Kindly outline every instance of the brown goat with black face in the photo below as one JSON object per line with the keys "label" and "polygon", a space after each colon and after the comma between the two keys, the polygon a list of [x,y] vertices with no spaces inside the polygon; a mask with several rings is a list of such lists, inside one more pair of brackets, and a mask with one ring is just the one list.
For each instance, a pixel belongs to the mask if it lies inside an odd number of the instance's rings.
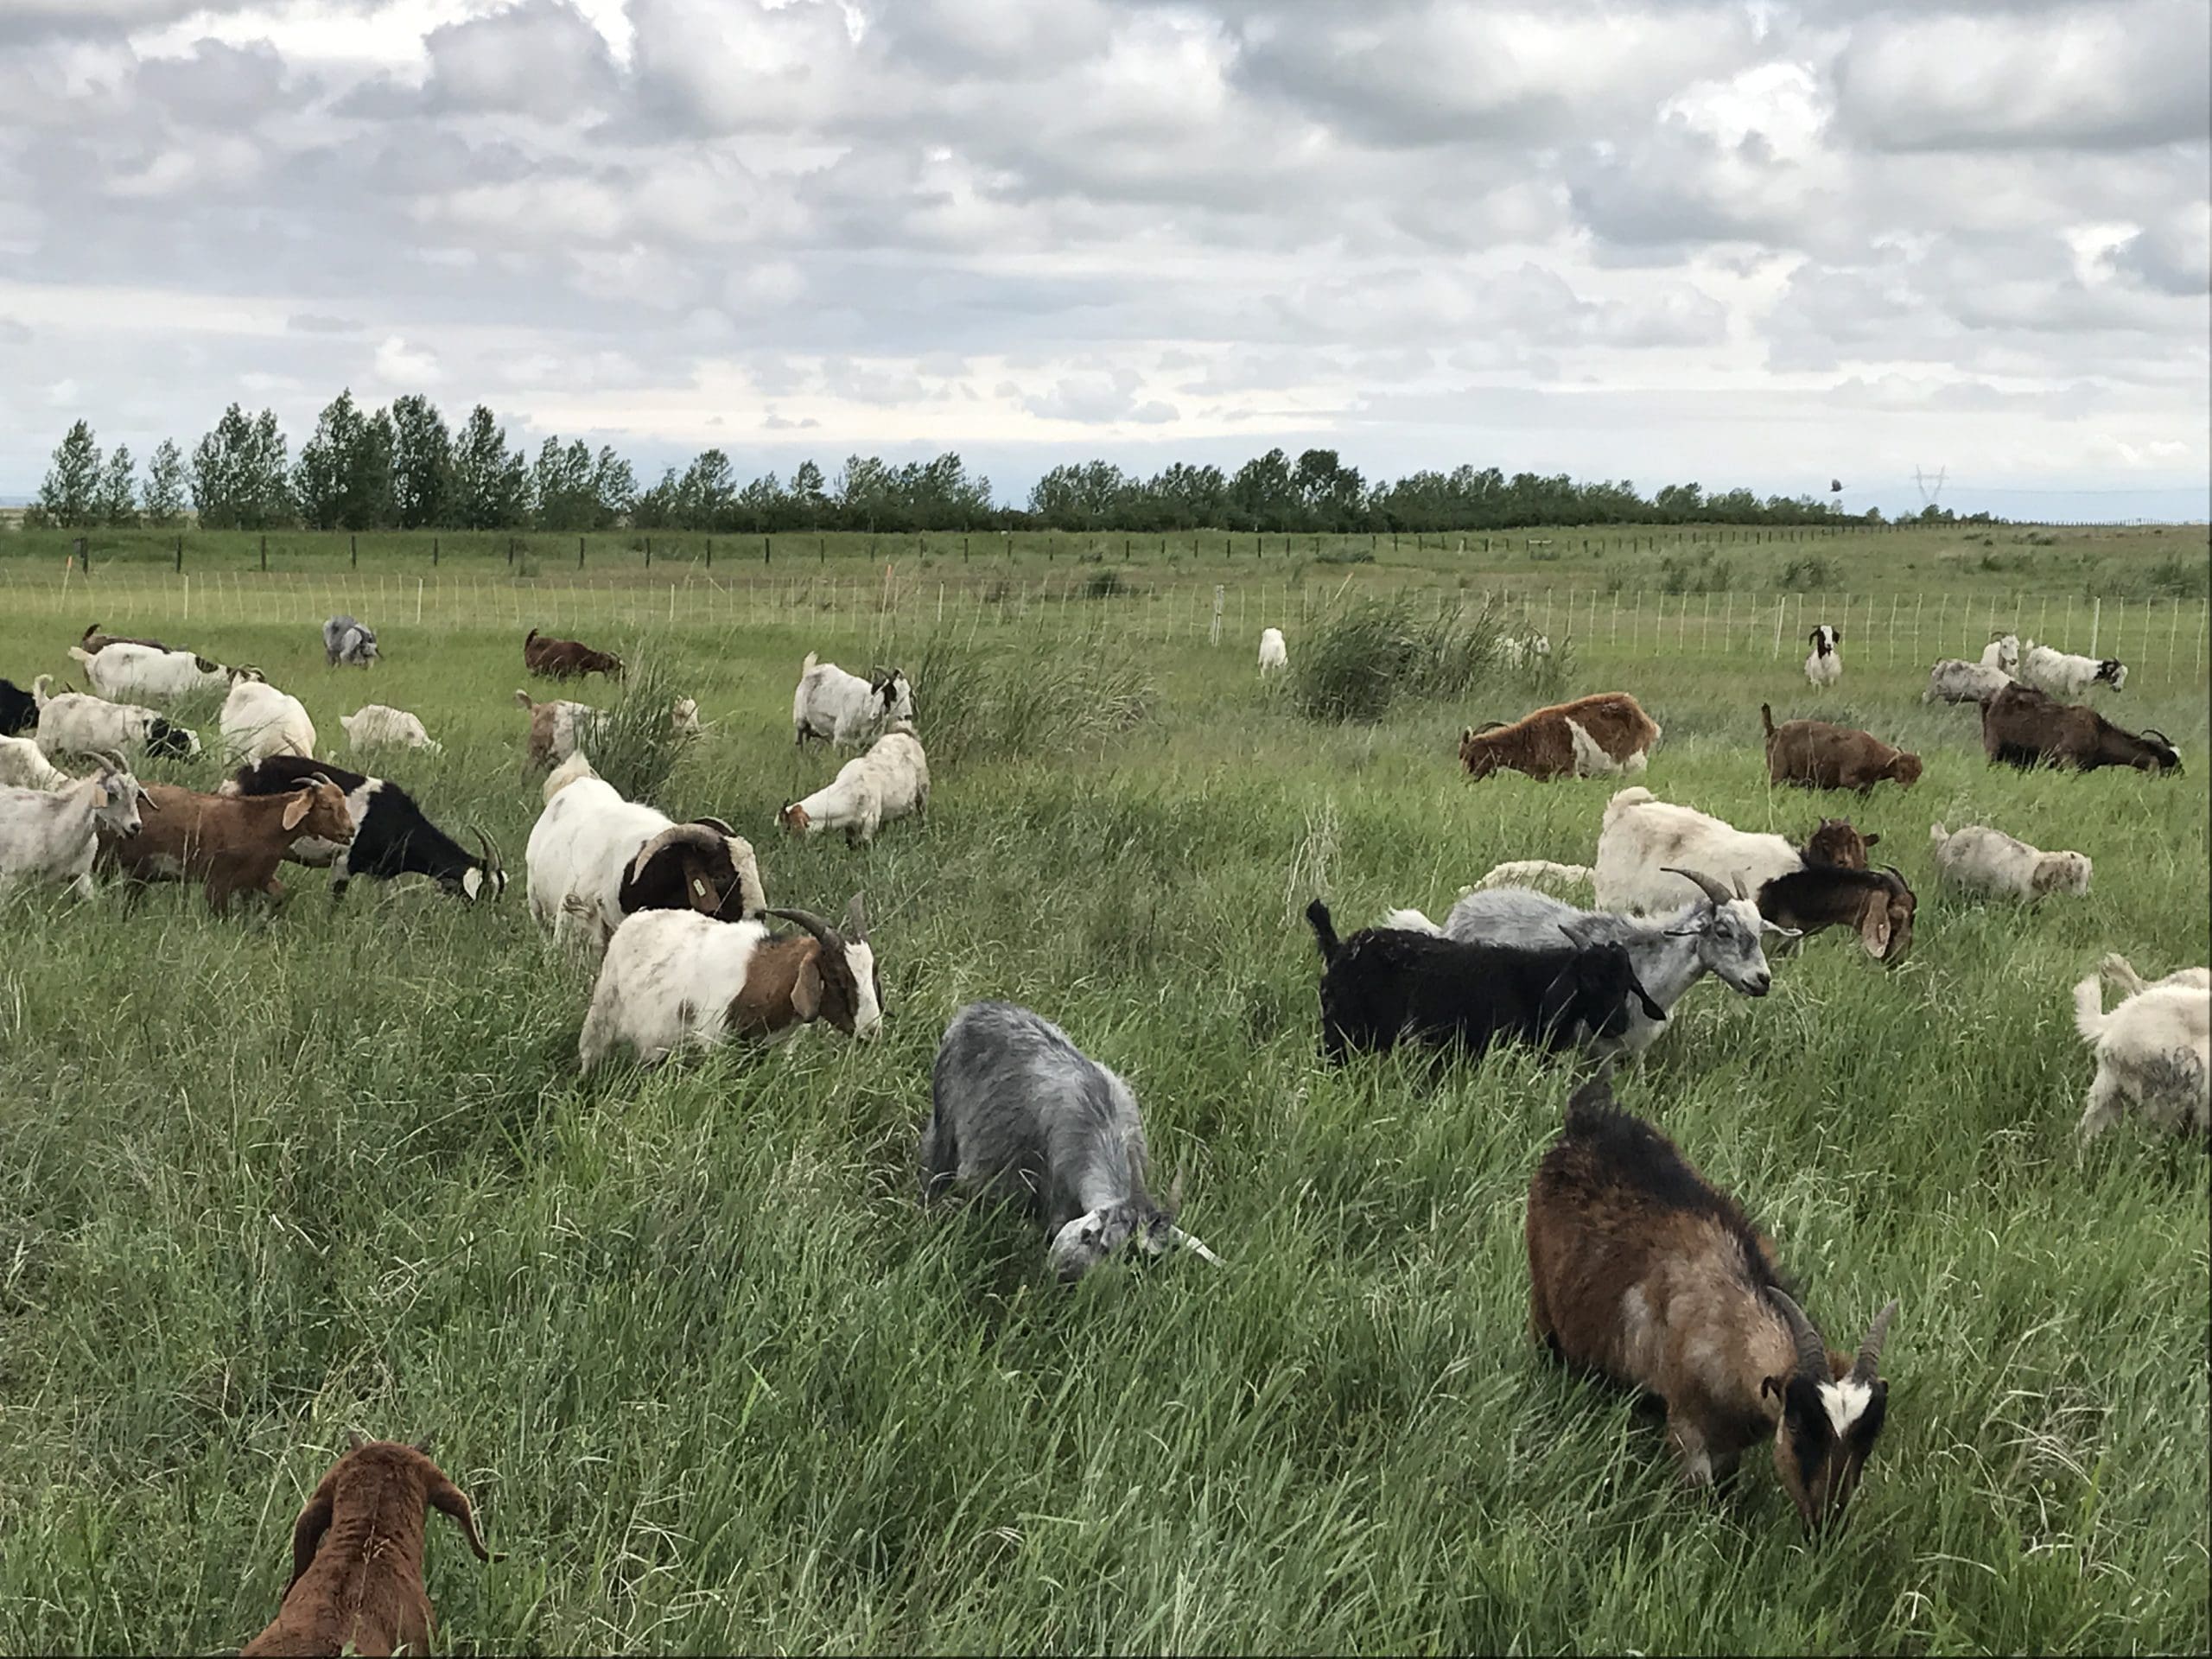
{"label": "brown goat with black face", "polygon": [[295,841],[310,837],[342,846],[352,842],[356,830],[344,794],[320,772],[283,794],[244,797],[209,794],[154,782],[142,786],[146,801],[137,835],[101,838],[100,860],[139,883],[170,880],[203,880],[209,906],[218,915],[226,912],[231,897],[242,891],[258,891],[275,902],[285,894],[275,872]]}
{"label": "brown goat with black face", "polygon": [[1770,782],[1825,789],[1847,789],[1867,794],[1878,781],[1893,780],[1908,788],[1920,779],[1923,766],[1918,754],[1903,751],[1864,731],[1815,720],[1792,720],[1777,728],[1768,704],[1760,707]]}
{"label": "brown goat with black face", "polygon": [[1880,842],[1879,833],[1862,834],[1846,818],[1823,818],[1802,850],[1802,861],[1808,866],[1821,865],[1861,870],[1867,868],[1866,850]]}
{"label": "brown goat with black face", "polygon": [[2117,727],[2089,707],[2063,704],[2034,687],[2015,683],[2004,687],[1982,707],[1982,733],[1987,760],[2026,768],[2045,764],[2085,771],[2118,766],[2155,772],[2180,772],[2182,763],[2177,748],[2164,734],[2147,727],[2140,735]]}
{"label": "brown goat with black face", "polygon": [[1893,865],[1875,870],[1808,863],[1805,868],[1771,879],[1762,884],[1755,898],[1762,916],[1779,927],[1793,928],[1808,936],[1832,926],[1848,926],[1857,931],[1866,953],[1889,964],[1902,960],[1910,947],[1917,899]]}
{"label": "brown goat with black face", "polygon": [[456,1521],[479,1560],[495,1560],[479,1535],[469,1501],[428,1454],[428,1441],[414,1446],[350,1437],[353,1448],[324,1476],[296,1519],[293,1536],[293,1574],[276,1618],[242,1649],[242,1659],[283,1656],[391,1655],[403,1645],[411,1654],[427,1653],[436,1621],[422,1575],[426,1511],[434,1507]]}
{"label": "brown goat with black face", "polygon": [[557,678],[569,678],[596,672],[620,678],[625,669],[618,657],[588,646],[577,641],[541,637],[537,629],[531,628],[522,647],[526,670],[532,674]]}
{"label": "brown goat with black face", "polygon": [[1617,1107],[1603,1077],[1580,1088],[1568,1102],[1563,1129],[1532,1176],[1526,1220],[1533,1334],[1562,1361],[1658,1395],[1666,1405],[1668,1433],[1688,1484],[1701,1488],[1731,1474],[1745,1450],[1771,1441],[1777,1471],[1808,1529],[1840,1520],[1885,1421],[1887,1389],[1878,1363],[1897,1302],[1878,1313],[1855,1358],[1831,1351],[1784,1287],[1769,1242],[1733,1200],[1707,1182],[1663,1134]]}

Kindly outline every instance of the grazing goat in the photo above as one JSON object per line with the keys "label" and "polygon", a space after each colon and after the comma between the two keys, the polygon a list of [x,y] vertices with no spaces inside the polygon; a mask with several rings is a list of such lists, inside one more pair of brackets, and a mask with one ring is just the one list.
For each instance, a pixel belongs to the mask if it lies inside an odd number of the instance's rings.
{"label": "grazing goat", "polygon": [[897,721],[861,755],[845,763],[832,783],[797,802],[786,802],[779,812],[779,822],[786,832],[804,836],[842,827],[849,845],[865,845],[872,840],[880,824],[910,814],[925,819],[930,791],[926,757],[911,724]]}
{"label": "grazing goat", "polygon": [[791,1035],[803,1025],[823,1020],[856,1039],[873,1039],[882,1025],[880,987],[861,895],[855,894],[841,929],[802,909],[771,909],[760,912],[798,923],[804,933],[776,937],[760,918],[729,922],[677,908],[640,910],[616,928],[601,963],[579,1044],[580,1070],[588,1075],[616,1041],[628,1042],[644,1064],[656,1064],[684,1047],[714,1047],[729,1035],[772,1043]]}
{"label": "grazing goat", "polygon": [[65,787],[75,779],[54,766],[32,739],[0,735],[0,785],[34,790],[50,791]]}
{"label": "grazing goat", "polygon": [[1505,636],[1500,639],[1500,658],[1506,667],[1516,670],[1537,664],[1552,655],[1552,646],[1548,636],[1538,632],[1522,637]]}
{"label": "grazing goat", "polygon": [[470,899],[499,898],[508,879],[497,850],[483,830],[470,826],[481,854],[474,857],[428,819],[405,790],[389,781],[301,757],[278,755],[241,767],[218,791],[225,795],[264,796],[289,793],[316,776],[325,777],[342,791],[354,834],[346,842],[303,835],[287,848],[285,860],[311,868],[330,868],[333,900],[341,899],[353,875],[385,881],[411,874],[434,880],[447,893]]}
{"label": "grazing goat", "polygon": [[[1684,806],[1659,801],[1646,788],[1633,786],[1615,791],[1605,810],[1593,873],[1597,904],[1603,910],[1671,914],[1700,895],[1696,882],[1675,872],[1686,868],[1700,870],[1747,895],[1755,895],[1764,882],[1818,861],[1777,834],[1742,832],[1723,821]],[[1815,839],[1827,862],[1842,863],[1853,857],[1860,868],[1865,865],[1864,847],[1876,838],[1859,838],[1847,820],[1825,820]]]}
{"label": "grazing goat", "polygon": [[2060,697],[2082,696],[2097,684],[2108,684],[2115,692],[2123,689],[2128,670],[2118,659],[2096,659],[2063,652],[2029,639],[2020,658],[2016,677],[2024,683]]}
{"label": "grazing goat", "polygon": [[2126,958],[2116,953],[2109,953],[2099,963],[2100,972],[2129,995],[2156,987],[2185,986],[2198,988],[2212,988],[2212,969],[2195,967],[2177,969],[2158,980],[2146,982],[2137,972]]}
{"label": "grazing goat", "polygon": [[1557,925],[1567,944],[1535,949],[1459,941],[1420,930],[1370,927],[1339,942],[1326,906],[1317,898],[1306,911],[1325,964],[1319,988],[1323,1052],[1332,1064],[1342,1064],[1352,1049],[1389,1052],[1402,1037],[1438,1047],[1459,1046],[1471,1057],[1481,1055],[1495,1039],[1515,1037],[1553,1052],[1606,1041],[1615,1048],[1627,1034],[1631,1001],[1656,1024],[1663,1024],[1666,1014],[1638,982],[1627,952],[1619,943],[1591,941],[1573,922]]}
{"label": "grazing goat", "polygon": [[533,675],[557,678],[575,677],[595,672],[618,678],[624,675],[624,667],[618,657],[593,649],[577,641],[543,637],[532,627],[524,642],[523,653],[526,671]]}
{"label": "grazing goat", "polygon": [[1808,937],[1836,925],[1854,928],[1867,955],[1891,964],[1902,960],[1910,948],[1917,899],[1893,865],[1873,870],[1808,863],[1805,868],[1773,877],[1762,884],[1754,896],[1763,917]]}
{"label": "grazing goat", "polygon": [[[524,774],[563,762],[594,741],[608,712],[579,702],[557,699],[537,702],[519,688],[516,693],[516,702],[531,712],[524,766]],[[696,699],[683,697],[674,700],[670,711],[670,727],[677,737],[686,739],[702,735]]]}
{"label": "grazing goat", "polygon": [[155,651],[166,652],[176,649],[157,640],[148,638],[110,635],[102,632],[95,622],[86,627],[79,642],[79,648],[95,655],[114,643],[144,646]]}
{"label": "grazing goat", "polygon": [[353,665],[365,669],[380,656],[375,632],[346,613],[327,619],[321,628],[327,666]]}
{"label": "grazing goat", "polygon": [[83,664],[93,692],[111,701],[123,702],[136,698],[170,700],[232,683],[242,678],[259,678],[257,671],[228,668],[192,652],[163,649],[118,640],[92,653],[80,645],[69,647],[69,655]]}
{"label": "grazing goat", "polygon": [[96,772],[57,791],[33,790],[0,786],[0,890],[22,881],[49,881],[70,887],[79,898],[90,898],[94,891],[90,874],[101,835],[131,837],[139,831],[144,792],[118,756],[109,755]]}
{"label": "grazing goat", "polygon": [[7,679],[0,678],[0,735],[13,735],[35,728],[38,718],[38,701],[31,694]]}
{"label": "grazing goat", "polygon": [[865,680],[833,664],[818,662],[816,653],[808,653],[794,695],[792,715],[795,745],[803,746],[809,738],[827,740],[842,748],[862,741],[893,721],[912,721],[914,709],[911,686],[903,672],[896,667]]}
{"label": "grazing goat", "polygon": [[2044,853],[1992,827],[1971,825],[1949,833],[1940,821],[1931,825],[1930,838],[1940,879],[1954,886],[1993,896],[2036,899],[2055,892],[2082,895],[2089,891],[2093,866],[2088,855],[2072,851]]}
{"label": "grazing goat", "polygon": [[1885,1419],[1887,1386],[1878,1364],[1897,1304],[1893,1299],[1876,1315],[1854,1358],[1832,1352],[1784,1287],[1769,1241],[1733,1199],[1711,1185],[1662,1132],[1617,1106],[1602,1077],[1586,1084],[1568,1099],[1563,1128],[1531,1177],[1525,1224],[1534,1335],[1559,1361],[1659,1397],[1685,1484],[1699,1489],[1730,1476],[1745,1452],[1770,1440],[1777,1472],[1808,1531],[1840,1522]]}
{"label": "grazing goat", "polygon": [[1942,659],[1932,665],[1928,683],[1920,698],[1923,704],[1938,700],[1954,703],[1968,702],[1985,703],[2005,687],[2014,683],[2012,676],[1999,667],[1955,659]]}
{"label": "grazing goat", "polygon": [[241,1649],[242,1659],[296,1656],[389,1655],[404,1647],[410,1655],[428,1653],[436,1619],[423,1581],[423,1561],[427,1510],[435,1508],[456,1522],[480,1561],[500,1560],[482,1542],[469,1500],[429,1457],[428,1440],[413,1446],[385,1441],[366,1442],[349,1433],[351,1449],[320,1481],[294,1523],[293,1571],[276,1618]]}
{"label": "grazing goat", "polygon": [[1510,724],[1494,722],[1481,729],[1464,729],[1459,756],[1470,778],[1478,780],[1503,767],[1541,779],[1642,772],[1662,729],[1628,693],[1600,693],[1535,710]]}
{"label": "grazing goat", "polygon": [[1164,1207],[1146,1189],[1147,1150],[1135,1097],[1125,1079],[1084,1055],[1058,1027],[1027,1008],[988,1001],[962,1007],[945,1029],[931,1069],[931,1116],[920,1137],[918,1156],[922,1195],[925,1205],[951,1187],[995,1192],[1021,1202],[1048,1234],[1047,1262],[1058,1279],[1070,1282],[1131,1243],[1153,1257],[1185,1247],[1217,1267],[1221,1258],[1175,1224],[1179,1179]]}
{"label": "grazing goat", "polygon": [[[2076,1028],[2095,1053],[2098,1067],[2076,1134],[2084,1145],[2105,1130],[2129,1105],[2158,1128],[2205,1134],[2212,1125],[2212,976],[2190,983],[2202,970],[2187,970],[2130,994],[2108,1014],[2103,1010],[2098,975],[2086,976],[2074,988]],[[2126,969],[2126,980],[2141,983],[2124,959],[2109,959]]]}
{"label": "grazing goat", "polygon": [[1987,760],[2025,769],[2045,764],[2085,771],[2116,766],[2157,772],[2181,771],[2178,751],[2164,734],[2147,727],[2140,735],[2124,730],[2087,706],[2063,704],[2033,687],[2017,683],[2005,688],[1982,707],[1982,735]]}
{"label": "grazing goat", "polygon": [[246,763],[280,754],[313,755],[316,741],[315,727],[300,700],[260,680],[235,680],[219,715],[219,726],[229,760]]}
{"label": "grazing goat", "polygon": [[[1795,850],[1800,866],[1827,865],[1863,870],[1867,868],[1866,849],[1880,842],[1879,833],[1861,835],[1847,819],[1823,817],[1802,849]],[[1496,866],[1466,891],[1476,893],[1544,881],[1567,886],[1596,883],[1596,871],[1591,867],[1535,860],[1510,861]],[[1758,861],[1788,857],[1793,851],[1780,836],[1757,836],[1745,838],[1751,843],[1748,850],[1724,837],[1713,837],[1711,843]],[[1621,907],[1655,914],[1688,901],[1670,887],[1673,897],[1662,895],[1653,902],[1624,904]],[[1731,828],[1701,814],[1691,814],[1702,825]],[[1678,867],[1661,867],[1652,876],[1686,874]],[[1648,791],[1639,791],[1643,801],[1651,801]],[[1735,879],[1740,887],[1744,879],[1739,873]]]}
{"label": "grazing goat", "polygon": [[2021,644],[2018,634],[2008,632],[1993,635],[1983,650],[1979,659],[1980,666],[1999,670],[2010,677],[2018,675],[2021,656]]}
{"label": "grazing goat", "polygon": [[1767,703],[1760,706],[1770,783],[1826,789],[1849,789],[1866,795],[1878,782],[1889,779],[1910,788],[1922,775],[1922,760],[1916,753],[1904,752],[1866,732],[1817,720],[1792,720],[1777,728]]}
{"label": "grazing goat", "polygon": [[688,909],[734,922],[764,910],[765,896],[753,847],[719,818],[703,817],[680,825],[645,804],[627,802],[593,771],[586,756],[576,754],[553,772],[544,785],[546,806],[532,829],[526,849],[528,896],[532,916],[557,941],[579,937],[589,954],[601,954],[627,914],[646,909]]}
{"label": "grazing goat", "polygon": [[175,757],[199,754],[201,747],[196,733],[173,723],[155,710],[135,705],[113,703],[99,697],[78,692],[48,693],[51,676],[40,675],[32,688],[38,711],[37,743],[50,757],[67,753],[92,756],[137,747],[149,754]]}
{"label": "grazing goat", "polygon": [[1263,678],[1273,672],[1286,671],[1287,665],[1287,646],[1282,632],[1278,628],[1270,626],[1263,629],[1260,635],[1258,652],[1259,671]]}
{"label": "grazing goat", "polygon": [[318,771],[285,795],[254,797],[204,793],[161,783],[144,785],[147,804],[138,832],[122,839],[102,838],[103,859],[137,884],[171,880],[202,880],[209,907],[218,915],[226,913],[232,896],[245,890],[258,891],[275,904],[286,895],[276,872],[293,842],[307,836],[344,844],[355,833],[344,795],[333,781]]}
{"label": "grazing goat", "polygon": [[1804,671],[1808,682],[1815,687],[1831,686],[1840,681],[1842,672],[1842,660],[1838,649],[1841,639],[1840,630],[1823,622],[1816,626],[1808,636],[1813,648],[1805,661]]}
{"label": "grazing goat", "polygon": [[1440,931],[1417,911],[1393,911],[1385,925],[1433,932],[1461,943],[1535,950],[1548,948],[1561,932],[1592,944],[1617,944],[1625,950],[1633,976],[1663,1014],[1655,1020],[1643,1006],[1630,1003],[1626,1027],[1618,1038],[1595,1038],[1586,1045],[1593,1057],[1639,1054],[1666,1029],[1665,1016],[1707,972],[1744,995],[1763,998],[1771,985],[1771,971],[1761,946],[1762,934],[1796,937],[1762,917],[1756,906],[1692,870],[1680,872],[1703,889],[1703,896],[1668,921],[1650,921],[1581,910],[1522,887],[1470,892],[1455,903]]}
{"label": "grazing goat", "polygon": [[377,747],[398,747],[442,753],[442,745],[430,738],[419,717],[409,712],[382,704],[364,705],[354,715],[340,716],[339,723],[346,734],[351,750],[357,752]]}

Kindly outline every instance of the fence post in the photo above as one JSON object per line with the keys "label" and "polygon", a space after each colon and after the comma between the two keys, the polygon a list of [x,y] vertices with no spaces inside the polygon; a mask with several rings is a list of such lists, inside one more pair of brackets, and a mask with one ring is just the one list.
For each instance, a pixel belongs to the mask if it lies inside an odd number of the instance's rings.
{"label": "fence post", "polygon": [[440,538],[434,534],[432,554],[432,563],[434,569],[438,566],[440,559]]}
{"label": "fence post", "polygon": [[2089,656],[2094,658],[2097,655],[2101,622],[2101,598],[2093,599],[2092,628]]}
{"label": "fence post", "polygon": [[1781,639],[1788,604],[1788,598],[1786,594],[1778,601],[1771,655],[1779,658]]}
{"label": "fence post", "polygon": [[584,569],[585,558],[585,538],[580,535],[579,539],[577,566],[579,569]]}
{"label": "fence post", "polygon": [[175,537],[175,569],[178,572],[181,573],[182,543],[182,537],[181,533]]}
{"label": "fence post", "polygon": [[259,555],[260,569],[264,574],[267,569],[267,540],[265,532],[259,537]]}

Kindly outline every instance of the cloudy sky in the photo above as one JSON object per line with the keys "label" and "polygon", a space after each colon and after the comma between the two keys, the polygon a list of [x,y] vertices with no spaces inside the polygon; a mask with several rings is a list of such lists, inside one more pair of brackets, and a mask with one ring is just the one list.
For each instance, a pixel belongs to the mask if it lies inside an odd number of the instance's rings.
{"label": "cloudy sky", "polygon": [[372,401],[421,389],[458,412],[486,401],[530,443],[549,432],[615,442],[649,470],[713,444],[747,473],[859,450],[901,458],[957,448],[1014,498],[1053,461],[1104,455],[1135,468],[1325,443],[1374,476],[1454,464],[1820,493],[1840,475],[1852,503],[1918,506],[1913,469],[1948,467],[1947,504],[2027,516],[2204,517],[2212,349],[2212,22],[2205,0],[1548,0],[1527,6],[1419,0],[0,0],[0,498],[29,493],[68,420],[90,417],[104,442],[194,442],[230,400],[274,406],[297,438],[340,385]]}

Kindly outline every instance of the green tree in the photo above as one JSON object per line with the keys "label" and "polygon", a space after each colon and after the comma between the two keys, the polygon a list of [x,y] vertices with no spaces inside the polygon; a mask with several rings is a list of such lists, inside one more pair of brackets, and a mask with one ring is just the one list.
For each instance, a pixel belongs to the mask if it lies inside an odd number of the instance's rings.
{"label": "green tree", "polygon": [[70,529],[86,528],[98,521],[102,499],[101,454],[88,423],[75,421],[52,454],[52,461],[31,510],[34,523]]}
{"label": "green tree", "polygon": [[595,505],[595,524],[600,529],[611,528],[629,518],[634,511],[639,493],[630,462],[617,454],[610,446],[602,446],[594,461],[590,488]]}
{"label": "green tree", "polygon": [[247,521],[240,527],[257,530],[283,526],[293,522],[296,515],[289,483],[289,444],[272,410],[266,408],[255,417],[251,429],[247,474],[251,504]]}
{"label": "green tree", "polygon": [[598,515],[591,453],[581,439],[564,445],[556,436],[549,436],[543,443],[530,479],[534,524],[542,530],[579,531],[594,528]]}
{"label": "green tree", "polygon": [[795,471],[787,496],[801,527],[810,528],[822,523],[829,505],[824,475],[817,463],[810,459],[803,461]]}
{"label": "green tree", "polygon": [[445,525],[453,506],[454,459],[453,440],[443,416],[434,404],[420,394],[411,394],[397,398],[391,407],[391,490],[393,521],[401,528],[410,530]]}
{"label": "green tree", "polygon": [[389,521],[392,493],[393,424],[387,411],[365,416],[352,398],[349,388],[326,407],[291,475],[301,516],[309,527],[321,530],[373,530]]}
{"label": "green tree", "polygon": [[682,528],[709,533],[733,528],[737,490],[734,472],[727,454],[717,448],[702,452],[687,468],[677,486],[677,522]]}
{"label": "green tree", "polygon": [[1294,527],[1300,518],[1299,505],[1288,458],[1281,448],[1274,448],[1242,466],[1230,482],[1227,505],[1237,526],[1262,530],[1281,530]]}
{"label": "green tree", "polygon": [[473,410],[454,445],[453,508],[449,522],[467,530],[510,529],[523,523],[529,499],[529,470],[522,454],[507,448],[505,433],[486,406],[479,404]]}
{"label": "green tree", "polygon": [[97,512],[100,524],[125,528],[138,523],[137,496],[135,461],[126,444],[119,443],[109,455],[101,471]]}
{"label": "green tree", "polygon": [[174,441],[164,438],[153,452],[142,495],[142,512],[146,523],[158,528],[172,528],[182,523],[186,504],[188,483],[185,461]]}

